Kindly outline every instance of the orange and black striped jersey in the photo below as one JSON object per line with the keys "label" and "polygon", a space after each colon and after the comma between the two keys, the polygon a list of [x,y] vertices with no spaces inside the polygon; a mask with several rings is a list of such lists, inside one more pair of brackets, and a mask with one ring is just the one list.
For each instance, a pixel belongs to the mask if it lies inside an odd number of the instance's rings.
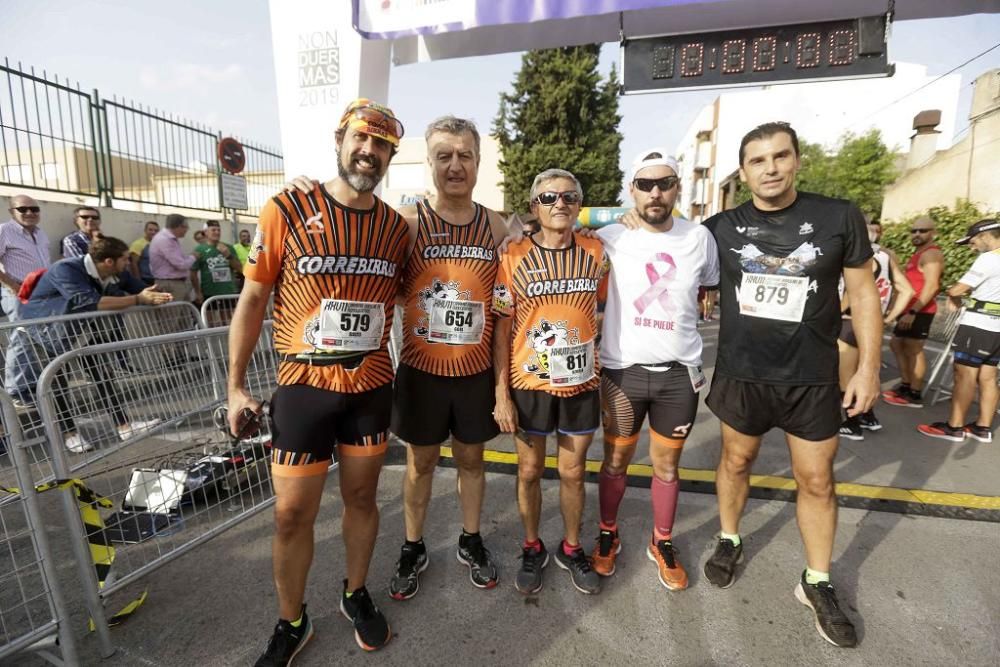
{"label": "orange and black striped jersey", "polygon": [[564,249],[544,249],[530,237],[510,246],[501,258],[493,298],[493,310],[501,316],[513,316],[510,370],[510,388],[520,390],[540,390],[563,398],[599,387],[599,368],[594,348],[597,332],[597,304],[606,297],[608,265],[600,240],[574,234],[572,246]]}
{"label": "orange and black striped jersey", "polygon": [[402,363],[428,373],[443,376],[467,376],[485,371],[492,366],[491,350],[494,319],[491,304],[498,263],[494,238],[487,209],[476,203],[472,222],[464,225],[454,225],[442,219],[425,200],[417,204],[417,234],[415,244],[404,269],[402,288],[405,301],[404,307]]}
{"label": "orange and black striped jersey", "polygon": [[393,371],[387,347],[408,239],[408,227],[402,216],[376,197],[372,210],[351,209],[336,201],[321,184],[310,193],[286,192],[273,197],[263,208],[244,274],[250,279],[274,285],[274,341],[277,351],[307,359],[327,360],[337,356],[355,360],[364,355],[359,364],[314,366],[306,363],[282,363],[277,374],[279,385],[302,384],[345,393],[356,393],[371,390],[392,381]]}

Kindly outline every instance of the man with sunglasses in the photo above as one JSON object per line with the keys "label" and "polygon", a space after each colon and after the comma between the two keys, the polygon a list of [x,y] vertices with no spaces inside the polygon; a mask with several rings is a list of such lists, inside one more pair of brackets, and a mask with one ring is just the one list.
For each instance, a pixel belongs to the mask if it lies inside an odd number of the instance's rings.
{"label": "man with sunglasses", "polygon": [[503,432],[514,433],[518,460],[517,501],[526,534],[515,588],[525,594],[536,594],[542,587],[542,572],[550,557],[539,535],[541,504],[540,480],[545,468],[546,437],[557,432],[561,508],[565,534],[555,553],[556,564],[570,573],[573,586],[587,595],[600,592],[601,583],[579,541],[580,523],[585,501],[584,479],[586,452],[600,421],[599,363],[594,354],[598,328],[597,304],[607,293],[607,263],[600,241],[573,233],[584,193],[575,175],[560,169],[549,169],[536,176],[530,191],[531,212],[538,216],[540,231],[509,245],[499,264],[492,306],[498,315],[493,344],[496,379],[495,420]]}
{"label": "man with sunglasses", "polygon": [[47,268],[51,262],[48,236],[40,226],[40,208],[37,201],[26,195],[16,195],[11,198],[9,210],[12,219],[0,224],[0,282],[0,305],[10,321],[17,319],[19,301],[17,295],[22,282],[28,274],[43,268]]}
{"label": "man with sunglasses", "polygon": [[891,405],[919,408],[923,406],[921,391],[926,371],[925,343],[937,310],[936,299],[944,269],[944,254],[934,242],[935,221],[927,216],[921,216],[911,223],[911,240],[916,250],[906,263],[905,269],[906,277],[916,292],[905,313],[898,320],[889,345],[895,356],[901,377],[899,384],[883,393],[884,400]]}
{"label": "man with sunglasses", "polygon": [[682,449],[695,421],[699,390],[707,383],[701,368],[702,341],[697,329],[700,306],[698,300],[699,286],[716,287],[720,276],[717,244],[704,226],[671,217],[679,190],[677,161],[661,148],[652,148],[639,154],[631,165],[629,187],[639,222],[637,230],[611,224],[597,232],[610,261],[611,271],[600,352],[602,398],[604,418],[604,458],[599,477],[600,521],[597,544],[592,554],[593,568],[604,577],[613,575],[621,545],[617,522],[618,511],[626,489],[626,472],[636,450],[645,417],[650,416],[649,450],[654,472],[651,487],[653,527],[645,548],[648,558],[656,564],[660,583],[670,590],[683,590],[689,581],[673,543],[672,534],[678,499],[678,465]]}
{"label": "man with sunglasses", "polygon": [[100,213],[97,209],[90,207],[77,207],[74,211],[74,221],[78,229],[62,239],[62,258],[81,257],[87,254],[92,240],[100,237],[101,218]]}
{"label": "man with sunglasses", "polygon": [[398,147],[404,129],[390,109],[362,97],[346,107],[335,135],[338,177],[307,192],[284,192],[272,198],[262,211],[245,271],[246,281],[231,324],[228,416],[232,433],[237,434],[244,409],[259,413],[262,403],[250,396],[244,385],[246,370],[260,333],[270,295],[274,292],[274,341],[282,361],[278,370],[278,387],[270,401],[273,424],[272,477],[276,498],[273,570],[279,605],[279,621],[257,666],[287,665],[314,634],[303,599],[314,548],[313,530],[335,446],[338,452],[340,493],[343,501],[342,535],[345,543],[347,575],[339,602],[341,613],[352,622],[356,642],[365,652],[381,649],[392,637],[388,622],[364,586],[380,522],[376,493],[386,449],[391,415],[393,370],[387,347],[407,244],[407,224],[401,216],[373,194]]}

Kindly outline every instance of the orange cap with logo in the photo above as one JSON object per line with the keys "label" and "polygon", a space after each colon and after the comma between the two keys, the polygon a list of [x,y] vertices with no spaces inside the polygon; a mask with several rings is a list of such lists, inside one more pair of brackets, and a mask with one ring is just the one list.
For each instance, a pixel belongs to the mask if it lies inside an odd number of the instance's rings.
{"label": "orange cap with logo", "polygon": [[389,142],[394,146],[398,146],[404,132],[403,125],[395,116],[391,109],[366,98],[358,98],[349,104],[341,118],[338,129],[356,129]]}

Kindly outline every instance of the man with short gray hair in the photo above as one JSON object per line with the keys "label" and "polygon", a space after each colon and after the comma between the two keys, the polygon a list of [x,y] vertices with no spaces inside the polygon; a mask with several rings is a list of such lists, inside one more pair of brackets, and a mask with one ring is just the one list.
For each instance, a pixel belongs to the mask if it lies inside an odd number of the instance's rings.
{"label": "man with short gray hair", "polygon": [[23,281],[28,274],[50,265],[49,240],[45,232],[40,226],[40,208],[37,201],[26,195],[15,195],[10,200],[11,219],[0,225],[0,285],[0,304],[11,322],[17,318],[19,300],[17,294]]}

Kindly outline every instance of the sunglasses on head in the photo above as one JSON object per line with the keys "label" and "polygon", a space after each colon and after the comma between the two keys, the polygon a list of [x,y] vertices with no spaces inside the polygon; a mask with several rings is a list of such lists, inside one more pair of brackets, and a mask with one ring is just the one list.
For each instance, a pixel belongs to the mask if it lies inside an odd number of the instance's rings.
{"label": "sunglasses on head", "polygon": [[554,192],[542,192],[534,198],[540,205],[549,206],[555,205],[560,197],[564,203],[568,205],[572,205],[580,203],[581,199],[581,195],[576,191]]}
{"label": "sunglasses on head", "polygon": [[27,212],[36,213],[40,213],[40,207],[36,206],[20,206],[18,207],[13,207],[13,211],[14,210],[22,214],[29,213]]}
{"label": "sunglasses on head", "polygon": [[928,233],[933,231],[933,229],[927,229],[911,228],[910,231],[911,234],[918,234]]}
{"label": "sunglasses on head", "polygon": [[393,134],[398,138],[402,138],[404,134],[404,128],[402,123],[394,117],[376,108],[364,106],[352,110],[341,120],[341,126],[345,125],[352,119],[359,119],[377,126],[385,127],[387,131]]}
{"label": "sunglasses on head", "polygon": [[645,192],[651,192],[654,187],[658,187],[661,191],[666,191],[671,189],[676,186],[679,181],[678,177],[674,176],[669,176],[658,179],[640,178],[634,179],[633,184],[639,190]]}

